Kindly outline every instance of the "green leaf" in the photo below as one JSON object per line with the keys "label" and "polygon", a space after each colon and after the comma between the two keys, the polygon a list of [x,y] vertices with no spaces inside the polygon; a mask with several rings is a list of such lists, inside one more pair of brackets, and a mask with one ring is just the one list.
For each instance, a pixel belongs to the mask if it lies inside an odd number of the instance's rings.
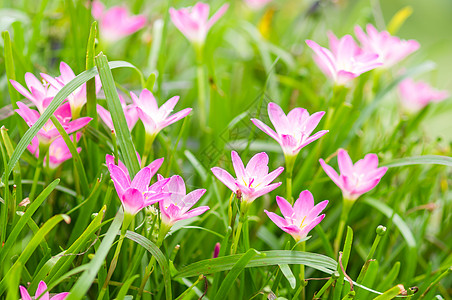
{"label": "green leaf", "polygon": [[207,173],[205,169],[201,163],[199,161],[189,150],[185,150],[184,153],[184,154],[189,161],[195,169],[201,178],[202,181],[205,182],[207,181],[208,177]]}
{"label": "green leaf", "polygon": [[292,272],[290,268],[287,264],[282,264],[280,265],[279,266],[281,271],[284,276],[285,276],[289,283],[292,289],[294,289],[296,286],[296,279]]}
{"label": "green leaf", "polygon": [[[352,246],[353,238],[353,231],[350,226],[347,226],[347,232],[341,259],[343,269],[346,270],[350,256]],[[337,270],[341,276],[337,279],[333,295],[333,299],[336,300],[341,299],[342,291],[344,284],[345,276],[344,272],[339,264],[338,265]]]}
{"label": "green leaf", "polygon": [[155,257],[162,271],[163,275],[164,285],[165,283],[166,299],[168,300],[172,300],[171,280],[170,271],[168,263],[165,257],[159,248],[153,243],[150,240],[139,234],[131,231],[127,231],[125,237],[137,243],[143,247]]}
{"label": "green leaf", "polygon": [[10,35],[8,31],[4,31],[3,33],[2,31],[2,37],[4,41],[4,49],[5,65],[7,82],[9,94],[11,99],[11,103],[14,109],[17,109],[18,107],[16,103],[17,102],[19,98],[17,92],[11,84],[10,81],[11,79],[14,80],[16,79],[15,75],[15,71],[13,55],[11,43]]}
{"label": "green leaf", "polygon": [[452,167],[452,157],[436,155],[424,155],[422,156],[418,156],[402,158],[393,160],[389,162],[381,164],[381,166],[392,167],[396,167],[412,165],[427,164],[432,164],[443,165],[447,166]]}
{"label": "green leaf", "polygon": [[140,169],[135,147],[132,140],[131,134],[128,127],[122,106],[121,105],[112,74],[106,56],[101,53],[95,58],[106,99],[109,111],[110,111],[120,150],[121,150],[123,161],[130,173],[132,179]]}
{"label": "green leaf", "polygon": [[125,297],[131,285],[134,281],[135,279],[139,277],[139,275],[137,274],[133,276],[125,281],[120,290],[118,293],[117,297],[115,299],[119,300],[123,300]]}
{"label": "green leaf", "polygon": [[[250,260],[246,267],[249,268],[285,264],[301,264],[319,270],[328,274],[332,274],[337,268],[337,263],[332,258],[319,254],[306,252],[286,250],[273,250],[271,251],[262,251],[261,255]],[[237,254],[199,261],[182,268],[174,277],[175,278],[198,276],[201,274],[211,274],[231,269],[244,254]]]}
{"label": "green leaf", "polygon": [[89,289],[93,282],[100,268],[104,262],[109,251],[119,231],[123,221],[124,216],[121,208],[116,215],[106,234],[99,247],[94,257],[88,265],[88,267],[74,285],[70,291],[70,293],[66,299],[67,300],[82,299],[85,295]]}
{"label": "green leaf", "polygon": [[260,253],[254,249],[249,249],[234,265],[223,281],[217,293],[216,294],[215,299],[226,299],[229,294],[229,290],[231,289],[233,284],[239,275],[244,269],[253,257]]}
{"label": "green leaf", "polygon": [[389,300],[394,298],[401,293],[404,289],[405,288],[401,285],[398,285],[388,290],[382,294],[374,298],[374,300]]}

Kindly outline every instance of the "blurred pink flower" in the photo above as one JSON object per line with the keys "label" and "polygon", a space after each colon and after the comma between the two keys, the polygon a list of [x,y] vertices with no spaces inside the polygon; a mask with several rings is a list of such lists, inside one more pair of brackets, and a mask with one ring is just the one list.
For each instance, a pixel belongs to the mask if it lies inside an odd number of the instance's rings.
{"label": "blurred pink flower", "polygon": [[323,220],[326,214],[318,215],[324,210],[328,203],[327,199],[314,206],[314,199],[312,193],[306,190],[301,192],[298,199],[297,199],[292,207],[290,203],[282,197],[278,196],[276,198],[277,203],[284,217],[283,218],[272,212],[265,211],[269,218],[279,227],[284,231],[290,234],[297,242],[301,239],[305,238],[311,230]]}
{"label": "blurred pink flower", "polygon": [[41,114],[42,114],[53,99],[56,94],[59,91],[47,83],[44,83],[38,79],[31,73],[27,72],[25,75],[25,80],[28,90],[25,88],[18,82],[14,80],[10,80],[13,87],[21,94],[33,103]]}
{"label": "blurred pink flower", "polygon": [[170,114],[173,110],[179,99],[179,96],[175,96],[170,99],[159,108],[156,100],[151,92],[144,88],[138,98],[132,91],[130,94],[137,109],[138,115],[144,124],[147,135],[154,136],[158,134],[162,129],[187,116],[191,112],[192,108],[186,108],[170,116]]}
{"label": "blurred pink flower", "polygon": [[196,44],[204,44],[205,39],[209,30],[227,10],[230,4],[225,4],[208,20],[210,7],[209,4],[198,2],[192,7],[178,9],[170,8],[169,12],[173,23],[186,37],[187,39]]}
{"label": "blurred pink flower", "polygon": [[218,167],[211,168],[211,170],[216,177],[232,191],[237,194],[240,190],[241,200],[250,203],[254,201],[257,198],[272,191],[281,185],[281,182],[271,184],[271,182],[283,172],[284,168],[280,167],[270,173],[268,167],[269,158],[265,152],[258,153],[252,157],[245,168],[242,161],[237,152],[233,151],[231,153],[233,167],[237,177],[235,180],[227,171]]}
{"label": "blurred pink flower", "polygon": [[254,10],[258,10],[262,8],[270,2],[274,0],[244,0],[244,1],[247,5],[249,7]]}
{"label": "blurred pink flower", "polygon": [[[138,113],[135,104],[131,104],[127,105],[125,101],[121,95],[119,95],[119,97],[124,113],[129,130],[132,131],[138,120]],[[106,109],[100,105],[98,103],[97,107],[97,111],[100,117],[110,130],[114,130],[114,127],[110,112]]]}
{"label": "blurred pink flower", "polygon": [[146,17],[143,15],[130,15],[129,11],[126,7],[118,6],[111,7],[110,9],[106,10],[104,5],[99,1],[94,1],[92,4],[92,14],[99,24],[100,38],[110,43],[112,43],[132,34],[144,27],[146,23]]}
{"label": "blurred pink flower", "polygon": [[[46,300],[57,300],[63,300],[67,297],[69,293],[68,292],[60,293],[50,298],[49,292],[44,292],[47,288],[47,286],[44,281],[40,281],[34,297],[33,299],[38,299],[41,294],[43,294],[43,296],[39,299]],[[22,300],[32,300],[32,299],[26,288],[22,286],[19,287]]]}
{"label": "blurred pink flower", "polygon": [[[70,104],[66,102],[57,109],[54,114],[68,134],[72,133],[80,129],[88,124],[93,118],[88,117],[84,117],[76,119],[71,121],[72,116],[71,113]],[[59,132],[54,125],[51,120],[48,120],[40,130],[38,131],[37,136],[40,144],[45,145],[50,145],[56,138],[60,136]],[[26,121],[27,125],[31,127],[40,117],[40,113],[36,111],[31,109],[27,106],[21,102],[17,102],[19,109],[14,110]]]}
{"label": "blurred pink flower", "polygon": [[285,155],[288,156],[296,156],[303,147],[318,139],[328,132],[328,130],[323,130],[318,132],[311,136],[311,134],[318,124],[325,113],[326,112],[316,112],[310,116],[307,110],[302,108],[295,108],[286,115],[279,105],[275,103],[268,103],[268,113],[271,122],[276,130],[276,132],[261,121],[257,119],[251,119],[252,122],[260,129],[278,142],[281,146]]}
{"label": "blurred pink flower", "polygon": [[446,99],[450,96],[449,92],[444,90],[438,90],[433,88],[428,84],[422,81],[414,82],[414,80],[410,78],[404,80],[399,84],[398,89],[399,95],[403,106],[407,111],[411,112],[415,112],[420,110],[424,107],[431,102],[439,102]]}
{"label": "blurred pink flower", "polygon": [[367,31],[367,36],[360,26],[355,26],[355,33],[363,48],[364,52],[371,53],[375,53],[379,55],[378,60],[382,63],[384,67],[390,67],[400,61],[413,52],[417,50],[420,46],[418,42],[414,40],[402,40],[398,37],[392,36],[386,31],[378,32],[372,24],[368,24],[366,27]]}
{"label": "blurred pink flower", "polygon": [[337,158],[340,172],[340,175],[322,159],[319,160],[321,165],[325,172],[342,191],[344,199],[349,200],[356,200],[358,197],[374,188],[380,181],[388,169],[387,167],[382,167],[378,168],[378,158],[376,154],[368,154],[362,159],[353,164],[346,150],[343,149],[339,149]]}
{"label": "blurred pink flower", "polygon": [[[170,177],[167,185],[162,189],[171,195],[164,198],[159,202],[159,206],[161,213],[162,221],[167,227],[171,227],[175,223],[180,220],[191,218],[202,214],[208,210],[209,206],[202,206],[190,210],[194,204],[196,204],[206,191],[205,189],[197,189],[187,194],[185,184],[181,176],[175,175]],[[159,182],[165,180],[162,176],[159,176]]]}
{"label": "blurred pink flower", "polygon": [[[72,158],[72,155],[63,138],[59,137],[54,141],[50,144],[48,152],[49,152],[49,168],[54,169],[56,168],[64,162]],[[33,137],[31,144],[27,148],[35,157],[39,158],[39,142],[37,137]],[[76,137],[77,143],[81,137],[81,132],[76,133]],[[77,150],[80,154],[82,148],[78,146]],[[46,165],[47,155],[44,159],[44,165]],[[72,134],[70,137],[73,142]]]}
{"label": "blurred pink flower", "polygon": [[125,212],[133,216],[145,207],[153,204],[169,196],[169,194],[163,191],[164,186],[168,183],[168,179],[159,181],[150,186],[149,186],[152,176],[154,176],[162,164],[164,159],[162,158],[156,160],[139,171],[131,181],[129,172],[125,166],[121,161],[118,161],[118,165],[115,164],[113,155],[106,155],[106,163],[115,187],[117,194],[123,205]]}
{"label": "blurred pink flower", "polygon": [[212,259],[213,258],[217,258],[219,255],[221,247],[221,245],[218,241],[215,245],[213,255]]}
{"label": "blurred pink flower", "polygon": [[307,45],[315,52],[314,60],[325,75],[331,78],[339,85],[343,85],[359,75],[382,65],[382,64],[379,60],[378,54],[374,53],[365,52],[357,45],[352,36],[346,35],[339,40],[333,33],[329,32],[328,35],[329,39],[329,43],[331,50],[320,46],[315,42],[311,40],[306,40]]}
{"label": "blurred pink flower", "polygon": [[[61,75],[55,78],[45,73],[41,73],[42,78],[48,82],[55,90],[59,91],[67,84],[77,76],[75,74],[69,65],[64,62],[60,62],[60,71]],[[68,96],[68,100],[70,104],[71,110],[73,116],[78,117],[82,108],[87,101],[86,90],[86,83],[84,83]],[[98,75],[95,75],[96,94],[100,91],[101,87],[101,83],[100,79]]]}

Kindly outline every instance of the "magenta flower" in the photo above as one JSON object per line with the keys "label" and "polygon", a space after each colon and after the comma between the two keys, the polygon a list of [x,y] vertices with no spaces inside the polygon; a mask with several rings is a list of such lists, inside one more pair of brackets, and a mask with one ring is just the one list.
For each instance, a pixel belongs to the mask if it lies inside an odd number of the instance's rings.
{"label": "magenta flower", "polygon": [[[59,137],[54,141],[50,145],[48,150],[49,160],[49,169],[55,169],[64,162],[72,158],[72,155],[63,138]],[[33,137],[31,144],[27,148],[35,157],[39,158],[39,142],[37,137]],[[81,137],[81,133],[77,131],[76,137],[77,143]],[[80,153],[82,149],[80,146],[76,149]],[[46,165],[47,155],[44,159],[44,165]],[[70,137],[73,142],[72,134]]]}
{"label": "magenta flower", "polygon": [[31,73],[27,72],[25,75],[25,80],[28,90],[25,88],[18,82],[14,80],[10,80],[13,87],[21,94],[33,103],[41,114],[42,114],[47,107],[53,99],[56,94],[57,94],[58,90],[48,84],[43,82],[36,78],[36,76]]}
{"label": "magenta flower", "polygon": [[192,108],[186,108],[170,116],[170,114],[173,110],[179,99],[179,96],[173,97],[159,108],[156,100],[151,92],[144,88],[138,98],[132,91],[130,94],[137,109],[139,118],[141,119],[145,127],[146,133],[147,135],[155,137],[162,129],[187,116],[191,112]]}
{"label": "magenta flower", "polygon": [[[43,291],[47,290],[47,286],[44,281],[40,281],[40,282],[36,291],[35,296],[33,299],[38,299],[43,293],[43,296],[39,299],[46,300],[57,300],[64,300],[69,294],[68,292],[60,293],[56,295],[51,298],[49,292],[45,292]],[[22,300],[32,300],[32,299],[26,288],[22,286],[19,287]]]}
{"label": "magenta flower", "polygon": [[[138,113],[135,104],[131,104],[127,105],[125,101],[121,95],[119,95],[119,97],[124,113],[129,130],[132,131],[138,120]],[[106,109],[100,105],[97,105],[97,111],[100,117],[110,130],[114,131],[114,127],[110,112]]]}
{"label": "magenta flower", "polygon": [[312,194],[307,190],[301,192],[298,199],[297,199],[292,207],[288,201],[281,197],[277,196],[276,199],[278,205],[284,218],[272,212],[265,211],[269,218],[279,227],[284,231],[290,234],[297,242],[301,239],[305,238],[311,230],[323,220],[326,214],[318,215],[324,210],[328,203],[327,199],[314,206],[314,199]]}
{"label": "magenta flower", "polygon": [[361,195],[373,189],[380,181],[388,169],[387,167],[382,167],[378,168],[378,158],[376,154],[368,154],[362,159],[353,164],[346,150],[342,149],[338,149],[338,162],[340,173],[340,175],[322,159],[319,160],[321,165],[325,172],[342,191],[344,199],[349,200],[356,200]]}
{"label": "magenta flower", "polygon": [[92,4],[92,16],[98,21],[101,38],[109,43],[112,43],[132,34],[144,27],[146,23],[146,17],[143,15],[130,15],[129,10],[125,7],[115,6],[105,11],[105,6],[99,1],[94,1]]}
{"label": "magenta flower", "polygon": [[420,110],[424,107],[431,102],[439,102],[446,99],[450,96],[448,91],[442,90],[438,90],[433,88],[428,84],[422,81],[414,82],[414,80],[410,78],[404,80],[399,84],[398,89],[399,95],[403,106],[407,111],[411,112],[415,112]]}
{"label": "magenta flower", "polygon": [[258,10],[262,8],[270,2],[274,0],[244,0],[244,1],[247,5],[249,7],[254,10]]}
{"label": "magenta flower", "polygon": [[311,136],[311,134],[318,124],[325,113],[326,112],[317,112],[311,115],[310,116],[306,109],[300,108],[295,108],[286,115],[279,105],[275,103],[268,103],[268,113],[271,122],[276,130],[276,132],[261,121],[257,119],[251,119],[252,122],[260,129],[278,142],[281,146],[285,155],[288,156],[296,156],[302,148],[321,137],[329,131],[327,130],[323,130],[318,132]]}
{"label": "magenta flower", "polygon": [[154,176],[163,162],[163,157],[154,161],[146,167],[142,168],[135,176],[132,181],[129,172],[125,166],[120,160],[117,166],[114,162],[114,157],[110,155],[106,155],[106,163],[115,187],[117,194],[123,205],[125,213],[132,215],[136,214],[145,207],[153,204],[169,196],[170,195],[162,190],[169,180],[160,180],[150,186],[149,186],[152,176]]}
{"label": "magenta flower", "polygon": [[[76,119],[71,121],[72,116],[71,114],[70,103],[64,103],[56,110],[54,114],[68,134],[72,133],[80,129],[88,124],[93,118],[88,117],[84,117]],[[56,138],[60,136],[59,132],[54,125],[51,120],[48,120],[40,130],[38,131],[37,136],[40,145],[50,145]],[[26,121],[27,125],[31,127],[40,117],[40,113],[36,111],[31,109],[27,106],[21,102],[17,102],[19,109],[14,110]]]}
{"label": "magenta flower", "polygon": [[[53,77],[45,73],[41,73],[42,78],[48,82],[49,82],[52,87],[58,91],[60,90],[67,84],[77,76],[75,74],[69,65],[64,62],[60,62],[60,71],[61,75],[58,77],[53,78]],[[68,98],[70,105],[72,116],[78,117],[82,108],[85,104],[87,100],[86,91],[86,83],[84,83],[73,92]],[[95,80],[96,90],[96,94],[100,91],[101,87],[101,83],[100,79],[98,75],[96,75]]]}
{"label": "magenta flower", "polygon": [[379,60],[383,65],[385,67],[390,67],[400,61],[413,52],[417,50],[420,46],[418,42],[414,40],[401,40],[400,38],[392,36],[386,31],[378,32],[372,24],[366,25],[367,34],[358,26],[355,27],[355,33],[363,48],[364,52],[371,53],[375,53],[379,55]]}
{"label": "magenta flower", "polygon": [[365,52],[359,47],[350,35],[346,35],[339,40],[333,33],[329,33],[329,42],[331,50],[320,46],[315,42],[310,40],[306,40],[307,45],[315,52],[314,60],[325,75],[331,78],[339,85],[343,85],[359,75],[382,65],[382,64],[379,60],[378,54]]}
{"label": "magenta flower", "polygon": [[[162,189],[171,195],[164,198],[159,202],[159,206],[161,213],[162,221],[168,228],[178,221],[194,217],[202,214],[208,210],[209,206],[202,206],[190,210],[194,204],[196,204],[206,191],[205,189],[197,189],[187,194],[185,184],[181,176],[175,175],[169,178],[168,184]],[[161,175],[158,182],[164,181],[165,180]]]}
{"label": "magenta flower", "polygon": [[198,2],[192,7],[178,9],[170,8],[169,12],[173,23],[186,37],[187,39],[196,44],[203,45],[208,32],[213,25],[227,10],[230,4],[224,4],[209,20],[209,12],[210,8],[209,4]]}
{"label": "magenta flower", "polygon": [[284,168],[280,167],[270,173],[268,167],[269,158],[265,152],[258,153],[252,157],[245,168],[242,161],[237,152],[233,151],[231,153],[233,165],[237,178],[235,179],[226,171],[218,167],[211,168],[211,170],[216,177],[232,191],[237,194],[239,191],[241,195],[241,200],[250,203],[254,201],[257,198],[272,191],[281,185],[281,182],[271,184],[271,182],[283,172]]}

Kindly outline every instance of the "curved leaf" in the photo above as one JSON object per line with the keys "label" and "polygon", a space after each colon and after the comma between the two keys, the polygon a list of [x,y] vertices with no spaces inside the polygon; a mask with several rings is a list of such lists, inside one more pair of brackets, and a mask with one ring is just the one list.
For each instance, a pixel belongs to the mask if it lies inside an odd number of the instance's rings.
{"label": "curved leaf", "polygon": [[436,155],[425,155],[421,156],[418,156],[402,158],[393,160],[389,162],[381,164],[381,166],[392,167],[397,167],[410,165],[429,164],[445,165],[446,166],[452,167],[452,157]]}

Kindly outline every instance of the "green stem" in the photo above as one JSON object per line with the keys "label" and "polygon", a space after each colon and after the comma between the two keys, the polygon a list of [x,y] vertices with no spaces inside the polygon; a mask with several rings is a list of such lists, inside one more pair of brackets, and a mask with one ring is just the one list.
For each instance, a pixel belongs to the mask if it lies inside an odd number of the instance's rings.
{"label": "green stem", "polygon": [[156,136],[155,134],[146,134],[145,139],[144,151],[143,156],[141,162],[141,168],[143,168],[145,167],[149,157],[152,159],[152,146]]}
{"label": "green stem", "polygon": [[39,155],[35,172],[34,174],[32,186],[29,194],[29,198],[30,202],[32,202],[34,198],[35,192],[36,194],[37,185],[43,165],[44,159],[48,151],[49,145],[40,146],[39,149]]}
{"label": "green stem", "polygon": [[206,94],[206,76],[204,68],[203,49],[203,45],[195,45],[196,54],[197,58],[197,77],[198,99],[199,113],[200,127],[204,132],[206,128],[206,101],[207,103]]}
{"label": "green stem", "polygon": [[235,254],[237,251],[238,244],[239,242],[242,229],[244,222],[246,222],[248,209],[249,209],[249,203],[245,201],[242,201],[240,209],[239,223],[238,224],[234,237],[232,252],[231,254]]}
{"label": "green stem", "polygon": [[336,237],[334,241],[334,253],[338,253],[343,233],[348,217],[350,211],[355,201],[343,198],[343,205],[341,214],[340,219],[340,221]]}
{"label": "green stem", "polygon": [[[308,284],[307,283],[305,280],[305,266],[303,265],[299,265],[300,267],[300,271],[299,275],[300,281],[300,286],[302,286],[303,287],[301,291],[301,299],[303,300],[306,298],[305,291],[304,287]],[[299,249],[299,251],[301,251],[305,252],[306,250],[306,242],[301,242],[298,247]]]}
{"label": "green stem", "polygon": [[296,159],[296,155],[285,155],[286,169],[286,199],[289,203],[293,204],[292,189],[292,181],[294,164]]}

